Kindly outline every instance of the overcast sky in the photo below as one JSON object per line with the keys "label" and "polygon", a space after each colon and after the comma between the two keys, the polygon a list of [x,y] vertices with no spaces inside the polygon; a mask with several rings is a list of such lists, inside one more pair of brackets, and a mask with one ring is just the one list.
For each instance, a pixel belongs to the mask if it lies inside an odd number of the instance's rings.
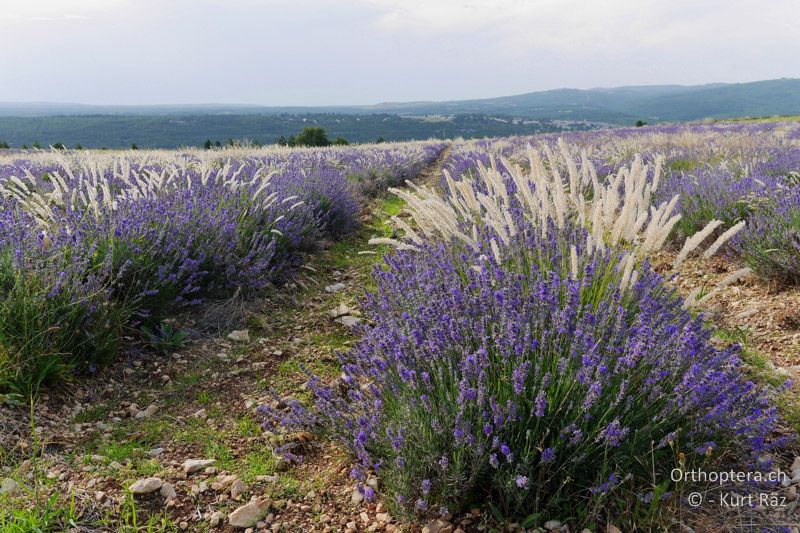
{"label": "overcast sky", "polygon": [[107,104],[204,103],[244,103],[274,105],[366,104],[387,101],[460,99],[497,96],[564,87],[583,88],[640,84],[735,82],[784,77],[800,77],[800,0],[330,0],[0,0],[0,101],[47,101]]}

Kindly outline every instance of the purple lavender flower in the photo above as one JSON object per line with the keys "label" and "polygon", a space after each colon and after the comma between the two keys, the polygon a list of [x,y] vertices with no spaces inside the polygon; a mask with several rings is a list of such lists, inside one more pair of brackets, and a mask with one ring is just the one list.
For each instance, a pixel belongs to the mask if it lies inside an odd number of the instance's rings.
{"label": "purple lavender flower", "polygon": [[426,479],[421,482],[421,490],[423,494],[423,495],[427,495],[430,492],[432,485],[431,481],[428,479]]}
{"label": "purple lavender flower", "polygon": [[552,462],[555,458],[555,452],[550,448],[546,448],[542,451],[541,458],[541,462],[544,463],[548,463]]}
{"label": "purple lavender flower", "polygon": [[499,460],[497,454],[492,453],[494,454],[490,454],[489,459],[489,463],[494,469],[498,469],[500,465]]}
{"label": "purple lavender flower", "polygon": [[602,430],[601,431],[598,436],[598,440],[613,447],[619,446],[620,442],[629,432],[629,428],[622,428],[618,419],[615,419]]}
{"label": "purple lavender flower", "polygon": [[375,498],[375,492],[373,488],[369,486],[365,486],[363,491],[364,499],[368,502],[372,502]]}
{"label": "purple lavender flower", "polygon": [[532,364],[530,361],[524,361],[521,365],[514,370],[513,377],[513,385],[515,394],[520,395],[524,390],[524,384],[528,374],[530,371]]}
{"label": "purple lavender flower", "polygon": [[546,397],[544,391],[540,391],[537,395],[535,401],[535,410],[534,412],[535,416],[540,417],[544,416],[547,408],[547,402]]}

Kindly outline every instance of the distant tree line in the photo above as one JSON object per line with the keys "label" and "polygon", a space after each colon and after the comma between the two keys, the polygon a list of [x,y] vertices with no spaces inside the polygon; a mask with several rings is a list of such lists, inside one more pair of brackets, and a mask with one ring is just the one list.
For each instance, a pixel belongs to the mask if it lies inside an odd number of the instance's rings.
{"label": "distant tree line", "polygon": [[335,145],[349,145],[349,141],[338,135],[332,142],[328,137],[324,127],[315,126],[317,127],[304,127],[299,134],[290,136],[288,139],[282,135],[277,139],[276,144],[284,146],[289,146],[293,147],[297,146],[320,147]]}
{"label": "distant tree line", "polygon": [[[331,140],[323,126],[306,126],[300,133],[286,137],[282,135],[275,141],[277,145],[295,147],[314,147],[341,146],[350,145],[349,141],[340,135]],[[207,150],[225,147],[259,147],[264,146],[258,140],[250,139],[239,139],[229,138],[224,143],[218,140],[206,139],[202,146]],[[56,142],[48,146],[57,150],[69,150],[68,146],[62,142]],[[11,149],[10,145],[5,141],[0,141],[0,149]],[[40,142],[32,142],[31,149],[42,149]],[[382,143],[387,142],[383,136],[379,136],[374,143]],[[74,146],[74,150],[81,150],[86,148],[79,143]],[[140,149],[136,143],[132,143],[129,149],[134,150]],[[29,149],[28,145],[23,144],[20,149]],[[99,148],[103,151],[107,148]]]}

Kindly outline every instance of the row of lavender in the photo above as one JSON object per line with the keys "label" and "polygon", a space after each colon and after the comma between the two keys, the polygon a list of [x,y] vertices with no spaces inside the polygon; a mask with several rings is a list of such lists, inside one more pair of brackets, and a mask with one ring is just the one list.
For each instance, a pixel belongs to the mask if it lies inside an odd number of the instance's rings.
{"label": "row of lavender", "polygon": [[27,390],[69,375],[77,366],[90,369],[113,358],[126,329],[156,322],[178,309],[196,305],[207,298],[223,298],[237,291],[249,297],[283,281],[321,239],[335,238],[351,230],[357,222],[370,179],[393,183],[411,177],[438,155],[442,145],[420,144],[316,150],[229,150],[209,152],[146,152],[100,154],[43,152],[8,157],[0,163],[0,390]]}
{"label": "row of lavender", "polygon": [[[648,256],[681,237],[679,202],[691,219],[694,196],[662,193],[690,174],[678,171],[684,159],[699,166],[732,167],[740,180],[777,164],[778,156],[796,146],[795,130],[761,125],[622,131],[574,136],[564,141],[525,138],[462,142],[451,149],[439,190],[424,187],[394,191],[404,199],[411,220],[395,218],[401,240],[375,239],[398,247],[373,274],[377,288],[365,303],[374,325],[363,330],[364,338],[341,358],[343,377],[334,385],[312,375],[309,384],[313,402],[291,402],[283,411],[263,407],[268,427],[277,432],[304,430],[326,435],[350,450],[355,460],[352,475],[365,498],[375,498],[375,484],[366,480],[375,475],[394,513],[409,516],[448,516],[488,501],[495,512],[530,529],[552,518],[594,528],[609,521],[632,528],[654,527],[663,508],[681,504],[682,485],[671,480],[672,469],[719,468],[723,461],[741,461],[741,470],[770,470],[770,453],[787,442],[776,434],[778,421],[771,387],[751,381],[742,371],[737,346],[718,350],[711,341],[712,332],[661,275],[649,268]],[[725,233],[704,250],[708,257],[727,244]],[[703,244],[699,239],[687,239],[686,254]],[[667,176],[658,172],[665,160],[666,156]],[[287,448],[288,459],[300,460]]]}

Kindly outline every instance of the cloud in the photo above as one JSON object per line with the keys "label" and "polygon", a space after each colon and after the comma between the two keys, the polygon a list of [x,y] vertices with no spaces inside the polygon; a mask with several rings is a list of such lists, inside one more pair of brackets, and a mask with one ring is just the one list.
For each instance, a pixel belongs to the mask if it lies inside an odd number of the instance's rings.
{"label": "cloud", "polygon": [[507,47],[540,48],[584,53],[588,50],[615,47],[677,45],[702,42],[733,43],[751,38],[754,34],[774,38],[776,25],[796,35],[800,34],[800,27],[789,22],[800,20],[800,3],[795,0],[775,0],[755,3],[749,0],[602,0],[490,0],[482,1],[460,0],[352,0],[357,4],[368,6],[379,11],[375,24],[384,31],[436,34],[443,33],[489,35],[498,43],[506,43]]}
{"label": "cloud", "polygon": [[0,12],[0,26],[4,26],[34,22],[45,22],[67,20],[81,20],[86,19],[97,13],[113,11],[129,4],[129,0],[6,0]]}

